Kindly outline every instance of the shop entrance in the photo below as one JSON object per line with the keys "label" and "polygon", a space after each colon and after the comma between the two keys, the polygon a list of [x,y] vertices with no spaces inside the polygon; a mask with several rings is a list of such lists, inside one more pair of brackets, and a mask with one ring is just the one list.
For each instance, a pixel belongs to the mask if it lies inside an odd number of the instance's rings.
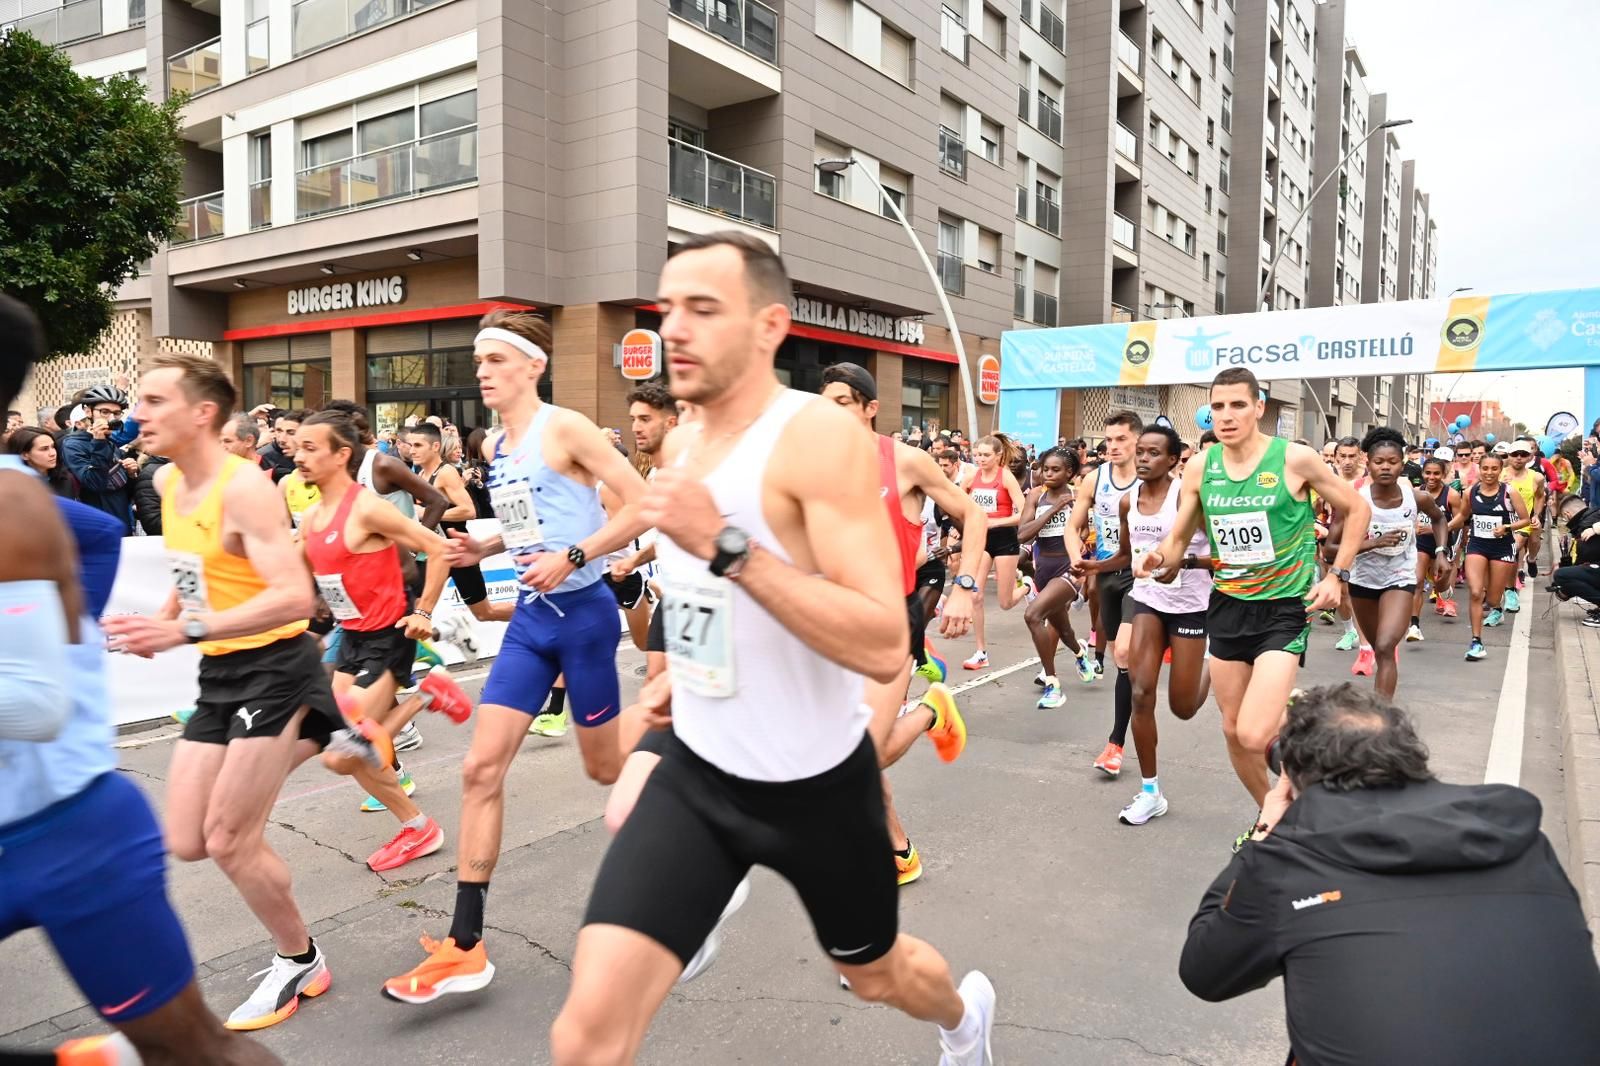
{"label": "shop entrance", "polygon": [[[437,416],[458,428],[463,438],[474,428],[486,428],[497,423],[494,414],[482,403],[471,352],[478,321],[474,318],[368,329],[366,335],[367,361],[367,401],[376,431],[397,430],[411,417]],[[551,401],[551,367],[548,363],[539,385],[541,400]]]}

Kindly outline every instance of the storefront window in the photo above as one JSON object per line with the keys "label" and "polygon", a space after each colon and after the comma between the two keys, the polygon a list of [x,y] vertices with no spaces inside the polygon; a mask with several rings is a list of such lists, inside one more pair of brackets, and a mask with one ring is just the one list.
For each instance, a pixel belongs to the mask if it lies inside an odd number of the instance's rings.
{"label": "storefront window", "polygon": [[946,364],[908,358],[902,360],[902,403],[901,428],[906,431],[916,428],[937,433],[940,428],[948,425],[950,380],[952,368]]}
{"label": "storefront window", "polygon": [[328,333],[247,341],[243,346],[244,376],[244,409],[248,410],[262,403],[268,403],[285,410],[320,407],[333,397],[331,391],[331,356]]}
{"label": "storefront window", "polygon": [[[458,319],[366,330],[368,404],[377,431],[401,428],[409,417],[439,416],[461,429],[463,436],[472,429],[495,425],[495,416],[482,404],[472,356],[477,319]],[[537,389],[542,400],[550,403],[552,366],[548,364]]]}

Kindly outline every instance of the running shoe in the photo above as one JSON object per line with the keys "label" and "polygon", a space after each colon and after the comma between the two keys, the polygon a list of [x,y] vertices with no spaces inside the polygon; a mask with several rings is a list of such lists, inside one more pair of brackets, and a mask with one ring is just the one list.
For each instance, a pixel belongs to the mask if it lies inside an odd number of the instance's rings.
{"label": "running shoe", "polygon": [[418,692],[422,696],[424,709],[441,713],[458,725],[466,721],[472,711],[472,701],[444,666],[434,666],[419,683]]}
{"label": "running shoe", "polygon": [[196,712],[195,707],[172,711],[170,717],[179,724],[186,726]]}
{"label": "running shoe", "polygon": [[431,817],[427,817],[423,826],[419,828],[402,827],[395,837],[367,859],[367,866],[376,873],[398,868],[416,859],[438,852],[444,845],[445,838],[441,827]]}
{"label": "running shoe", "polygon": [[904,857],[897,852],[895,858],[897,873],[897,886],[904,886],[918,880],[922,876],[923,870],[919,854],[914,844],[908,841],[909,855]]}
{"label": "running shoe", "polygon": [[1528,561],[1528,576],[1531,578],[1538,578],[1538,565],[1536,560],[1530,558]]}
{"label": "running shoe", "polygon": [[921,698],[921,703],[934,712],[934,721],[928,728],[927,733],[940,759],[947,763],[955,761],[963,753],[967,739],[967,729],[951,691],[942,684],[933,684]]}
{"label": "running shoe", "polygon": [[1105,668],[1102,660],[1097,658],[1093,660],[1093,666],[1095,673],[1097,679],[1102,679],[1105,674]]}
{"label": "running shoe", "polygon": [[1108,742],[1101,753],[1094,762],[1093,768],[1114,779],[1120,775],[1123,758],[1123,746]]}
{"label": "running shoe", "polygon": [[58,1066],[142,1066],[142,1059],[137,1050],[126,1036],[118,1031],[113,1033],[69,1041],[55,1050],[55,1061]]}
{"label": "running shoe", "polygon": [[393,738],[395,750],[402,753],[418,750],[423,746],[423,739],[414,721],[406,724]]}
{"label": "running shoe", "polygon": [[1453,619],[1458,617],[1458,609],[1456,601],[1453,598],[1440,601],[1443,608],[1441,613],[1444,617]]}
{"label": "running shoe", "polygon": [[970,658],[962,663],[963,668],[967,670],[979,670],[986,669],[989,665],[989,659],[986,651],[980,650],[974,653]]}
{"label": "running shoe", "polygon": [[930,641],[925,640],[924,647],[924,654],[925,662],[916,668],[915,674],[933,683],[942,683],[948,675],[948,664],[942,657],[938,655]]}
{"label": "running shoe", "polygon": [[444,665],[444,660],[429,640],[418,640],[415,662],[425,664],[423,670],[436,666]]}
{"label": "running shoe", "polygon": [[1421,642],[1425,639],[1420,626],[1415,623],[1409,626],[1405,636],[1406,642]]}
{"label": "running shoe", "polygon": [[1480,639],[1474,638],[1470,643],[1464,657],[1468,661],[1477,661],[1486,658],[1486,650]]}
{"label": "running shoe", "polygon": [[1085,683],[1091,683],[1101,676],[1092,657],[1086,652],[1075,657],[1076,668],[1081,681]]}
{"label": "running shoe", "polygon": [[478,649],[471,625],[466,616],[457,613],[435,620],[435,630],[436,638],[448,642],[461,651],[464,658],[474,662],[478,657]]}
{"label": "running shoe", "polygon": [[[368,795],[360,806],[360,811],[364,813],[375,813],[387,811],[387,807],[373,795]],[[404,792],[408,797],[414,794],[416,788],[416,784],[409,772],[401,769],[399,773],[399,782]]]}
{"label": "running shoe", "polygon": [[1515,586],[1515,590],[1520,590],[1525,586],[1526,574],[1520,571],[1516,574]]}
{"label": "running shoe", "polygon": [[1048,678],[1043,693],[1035,705],[1040,709],[1055,709],[1064,705],[1066,698],[1058,679],[1052,676]]}
{"label": "running shoe", "polygon": [[1142,825],[1167,813],[1168,805],[1165,795],[1158,792],[1151,792],[1141,789],[1135,799],[1121,810],[1118,820],[1126,825],[1135,826]]}
{"label": "running shoe", "polygon": [[1360,637],[1358,633],[1355,629],[1348,629],[1339,639],[1335,646],[1336,650],[1343,651],[1348,651],[1355,650],[1358,646]]}
{"label": "running shoe", "polygon": [[1520,596],[1517,590],[1513,589],[1509,589],[1504,592],[1503,607],[1503,613],[1515,613],[1520,611]]}
{"label": "running shoe", "polygon": [[1031,604],[1036,598],[1038,594],[1033,578],[1019,575],[1018,582],[1018,588],[1023,591],[1026,602]]}
{"label": "running shoe", "polygon": [[1337,619],[1334,613],[1328,610],[1322,610],[1318,616],[1318,621],[1322,624],[1331,626],[1337,624]]}
{"label": "running shoe", "polygon": [[1499,609],[1492,609],[1486,615],[1483,624],[1487,627],[1497,627],[1503,624],[1504,618],[1503,611]]}
{"label": "running shoe", "polygon": [[1172,661],[1172,651],[1170,645],[1164,652],[1162,662],[1165,665],[1170,665]]}
{"label": "running shoe", "polygon": [[1600,609],[1591,609],[1580,621],[1581,625],[1591,628],[1600,628]]}
{"label": "running shoe", "polygon": [[979,1020],[980,1033],[971,1047],[964,1050],[957,1050],[950,1047],[942,1029],[940,1042],[941,1052],[940,1066],[989,1066],[993,1063],[991,1036],[994,1023],[996,995],[993,985],[983,973],[975,970],[966,974],[960,983],[958,990],[968,1011],[975,1014]]}
{"label": "running shoe", "polygon": [[301,996],[316,997],[327,991],[331,983],[331,975],[320,948],[313,943],[314,959],[309,963],[300,963],[280,955],[275,955],[269,967],[251,976],[264,978],[247,1001],[234,1010],[224,1024],[227,1029],[239,1031],[259,1030],[286,1020],[297,1010]]}
{"label": "running shoe", "polygon": [[1039,671],[1035,676],[1033,680],[1034,685],[1042,688],[1046,686],[1047,680],[1047,674],[1042,666]]}
{"label": "running shoe", "polygon": [[704,973],[713,963],[719,951],[722,932],[725,925],[730,919],[748,900],[750,893],[750,881],[747,875],[736,887],[713,930],[679,976],[677,984],[688,983]]}
{"label": "running shoe", "polygon": [[383,993],[389,998],[408,1004],[423,1004],[431,1002],[442,995],[480,990],[491,982],[496,968],[487,960],[484,942],[480,940],[469,952],[457,948],[453,939],[448,937],[441,943],[423,935],[420,942],[429,957],[410,972],[384,982]]}
{"label": "running shoe", "polygon": [[1375,652],[1370,648],[1363,648],[1359,650],[1350,672],[1356,676],[1372,676],[1375,669]]}
{"label": "running shoe", "polygon": [[563,737],[567,734],[570,724],[570,712],[563,710],[560,714],[542,713],[535,717],[528,731],[530,735],[534,735],[551,738],[558,738]]}
{"label": "running shoe", "polygon": [[[395,757],[393,742],[380,724],[369,718],[350,721],[347,714],[348,727],[333,732],[325,750],[338,754],[352,755],[363,759],[375,768],[392,765]],[[342,710],[353,705],[345,696],[338,699]]]}

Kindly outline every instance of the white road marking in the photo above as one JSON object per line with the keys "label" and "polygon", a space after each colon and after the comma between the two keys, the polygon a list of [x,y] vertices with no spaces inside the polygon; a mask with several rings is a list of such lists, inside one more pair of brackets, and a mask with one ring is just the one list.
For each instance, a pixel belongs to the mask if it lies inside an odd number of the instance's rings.
{"label": "white road marking", "polygon": [[1486,763],[1484,782],[1518,785],[1523,758],[1531,619],[1533,613],[1530,596],[1516,615]]}
{"label": "white road marking", "polygon": [[952,689],[952,696],[960,694],[1008,675],[1041,663],[1040,657],[1034,656],[1004,668],[987,673],[973,680]]}

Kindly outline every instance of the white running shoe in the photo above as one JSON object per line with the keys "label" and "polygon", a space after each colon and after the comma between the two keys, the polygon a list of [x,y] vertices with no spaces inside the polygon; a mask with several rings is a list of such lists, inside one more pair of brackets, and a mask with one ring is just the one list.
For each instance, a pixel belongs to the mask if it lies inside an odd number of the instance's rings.
{"label": "white running shoe", "polygon": [[265,976],[248,1000],[233,1011],[224,1025],[227,1029],[241,1031],[257,1030],[279,1023],[295,1013],[301,996],[315,997],[326,991],[331,983],[331,975],[322,950],[313,943],[315,956],[312,962],[303,964],[275,954],[269,967],[251,976],[256,977]]}
{"label": "white running shoe", "polygon": [[420,749],[423,745],[423,739],[414,721],[406,724],[392,739],[396,752],[408,752]]}
{"label": "white running shoe", "polygon": [[1419,625],[1413,624],[1408,627],[1405,637],[1406,642],[1421,642],[1425,639]]}
{"label": "white running shoe", "polygon": [[968,1010],[977,1014],[980,1027],[979,1036],[968,1050],[960,1051],[953,1050],[946,1043],[941,1029],[941,1053],[940,1066],[989,1066],[993,1063],[991,1037],[995,1014],[996,994],[993,985],[983,973],[975,970],[968,973],[960,982],[959,993]]}
{"label": "white running shoe", "polygon": [[435,629],[440,639],[451,644],[461,651],[466,661],[475,661],[478,657],[478,650],[470,623],[465,616],[457,613],[435,620]]}
{"label": "white running shoe", "polygon": [[1121,810],[1118,820],[1124,824],[1135,826],[1142,825],[1167,813],[1168,803],[1163,793],[1152,793],[1141,789],[1135,799]]}
{"label": "white running shoe", "polygon": [[699,977],[712,965],[719,951],[721,934],[724,926],[748,899],[751,891],[749,879],[747,875],[736,887],[716,925],[695,955],[691,959],[678,979],[678,984],[685,984]]}
{"label": "white running shoe", "polygon": [[986,651],[977,651],[968,659],[962,663],[963,668],[969,670],[979,670],[988,668],[989,664],[989,658]]}

